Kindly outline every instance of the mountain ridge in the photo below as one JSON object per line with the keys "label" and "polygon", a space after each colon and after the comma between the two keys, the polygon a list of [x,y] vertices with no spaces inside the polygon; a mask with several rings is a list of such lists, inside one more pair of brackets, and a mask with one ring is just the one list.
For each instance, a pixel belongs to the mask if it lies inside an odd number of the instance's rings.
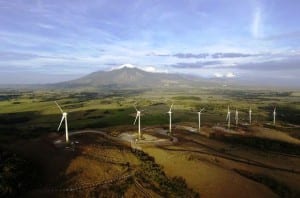
{"label": "mountain ridge", "polygon": [[188,75],[177,74],[171,73],[164,73],[148,72],[138,68],[134,67],[135,68],[124,67],[123,68],[111,70],[112,71],[97,71],[82,77],[78,79],[73,80],[59,83],[52,84],[52,86],[76,88],[79,87],[97,87],[132,88],[156,88],[179,87],[193,87],[197,84],[201,82],[202,83],[209,84],[205,80]]}

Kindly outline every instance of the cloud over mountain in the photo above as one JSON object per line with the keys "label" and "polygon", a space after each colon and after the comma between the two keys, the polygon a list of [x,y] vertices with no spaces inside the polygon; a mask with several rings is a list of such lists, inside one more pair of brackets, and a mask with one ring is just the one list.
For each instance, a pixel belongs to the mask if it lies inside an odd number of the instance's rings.
{"label": "cloud over mountain", "polygon": [[220,52],[216,53],[197,53],[199,54],[191,53],[184,53],[166,54],[157,54],[153,53],[148,55],[151,56],[155,56],[170,57],[174,57],[182,59],[187,59],[191,58],[198,59],[213,58],[211,59],[229,58],[233,58],[250,57],[261,56],[264,54],[251,54],[243,53],[229,52],[225,53]]}

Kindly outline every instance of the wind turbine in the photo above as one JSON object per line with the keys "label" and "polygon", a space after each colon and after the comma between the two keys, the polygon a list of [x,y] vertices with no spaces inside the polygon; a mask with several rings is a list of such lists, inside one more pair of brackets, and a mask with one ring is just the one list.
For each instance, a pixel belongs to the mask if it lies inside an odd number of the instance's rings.
{"label": "wind turbine", "polygon": [[172,112],[173,103],[170,107],[169,111],[167,112],[169,115],[169,133],[171,136],[172,124],[172,114],[171,116]]}
{"label": "wind turbine", "polygon": [[273,123],[275,126],[276,122],[276,107],[274,107],[273,116]]}
{"label": "wind turbine", "polygon": [[235,117],[236,127],[238,124],[239,118],[238,117],[239,113],[237,109],[236,109],[235,113]]}
{"label": "wind turbine", "polygon": [[141,130],[140,119],[141,111],[139,111],[136,107],[135,105],[134,107],[136,111],[136,116],[135,120],[133,124],[135,125],[135,124],[138,118],[138,138],[140,141],[141,137]]}
{"label": "wind turbine", "polygon": [[230,128],[230,121],[231,123],[230,118],[230,113],[231,113],[228,105],[228,110],[227,114],[226,121],[228,121],[228,128]]}
{"label": "wind turbine", "polygon": [[202,108],[198,113],[197,111],[198,115],[198,129],[200,133],[201,121],[201,115],[202,111],[206,108]]}
{"label": "wind turbine", "polygon": [[55,102],[55,103],[61,112],[62,113],[62,117],[61,121],[57,130],[59,131],[63,121],[65,121],[65,127],[66,143],[70,142],[69,141],[68,130],[67,115],[67,112],[64,112],[61,107],[60,107],[56,101]]}
{"label": "wind turbine", "polygon": [[252,120],[252,111],[250,106],[249,113],[249,123],[251,126]]}

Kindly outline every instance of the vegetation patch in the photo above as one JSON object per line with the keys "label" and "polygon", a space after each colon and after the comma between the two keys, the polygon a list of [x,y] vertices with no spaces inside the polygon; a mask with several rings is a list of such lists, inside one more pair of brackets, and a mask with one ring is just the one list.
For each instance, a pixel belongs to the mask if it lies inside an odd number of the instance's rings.
{"label": "vegetation patch", "polygon": [[22,193],[26,192],[33,188],[33,187],[38,181],[38,176],[37,172],[32,163],[23,159],[15,154],[8,152],[4,151],[0,151],[0,197],[21,197]]}
{"label": "vegetation patch", "polygon": [[141,166],[140,170],[137,171],[136,175],[139,179],[145,183],[151,184],[151,186],[155,192],[160,192],[162,197],[199,197],[200,195],[196,192],[189,188],[188,187],[185,181],[182,177],[175,177],[171,178],[167,177],[163,170],[161,166],[157,164],[152,156],[150,156],[142,151],[135,151],[135,154],[141,162]]}
{"label": "vegetation patch", "polygon": [[243,137],[231,135],[233,136],[225,136],[220,134],[218,135],[214,134],[213,138],[219,139],[223,141],[228,142],[235,145],[244,145],[256,148],[256,149],[273,151],[278,152],[295,155],[300,155],[300,146],[295,144],[290,143],[277,140],[274,140],[263,138],[258,137],[242,136]]}
{"label": "vegetation patch", "polygon": [[292,198],[296,198],[300,197],[300,192],[293,189],[291,189],[282,183],[281,183],[274,179],[266,175],[261,174],[257,174],[249,172],[244,170],[234,169],[234,171],[243,176],[249,179],[253,180],[262,184],[266,186],[272,190],[275,193],[281,197]]}

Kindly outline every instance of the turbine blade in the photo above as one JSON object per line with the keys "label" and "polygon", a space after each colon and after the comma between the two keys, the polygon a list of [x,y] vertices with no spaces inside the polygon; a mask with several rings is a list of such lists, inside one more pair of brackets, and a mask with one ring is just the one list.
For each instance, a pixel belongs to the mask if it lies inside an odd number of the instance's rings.
{"label": "turbine blade", "polygon": [[200,113],[204,110],[206,109],[204,108],[203,107],[200,111]]}
{"label": "turbine blade", "polygon": [[134,105],[135,110],[138,111],[138,108],[137,110],[136,105]]}
{"label": "turbine blade", "polygon": [[133,124],[134,126],[136,122],[138,117],[138,114],[136,114],[136,117],[134,122]]}
{"label": "turbine blade", "polygon": [[63,115],[62,118],[58,128],[57,131],[59,131],[63,121],[65,118]]}
{"label": "turbine blade", "polygon": [[63,112],[63,111],[61,107],[60,107],[56,101],[54,101],[57,106],[61,112],[62,114]]}
{"label": "turbine blade", "polygon": [[229,113],[227,113],[226,122],[229,118]]}
{"label": "turbine blade", "polygon": [[173,103],[170,107],[169,113],[170,111],[171,113],[171,110],[173,106]]}

